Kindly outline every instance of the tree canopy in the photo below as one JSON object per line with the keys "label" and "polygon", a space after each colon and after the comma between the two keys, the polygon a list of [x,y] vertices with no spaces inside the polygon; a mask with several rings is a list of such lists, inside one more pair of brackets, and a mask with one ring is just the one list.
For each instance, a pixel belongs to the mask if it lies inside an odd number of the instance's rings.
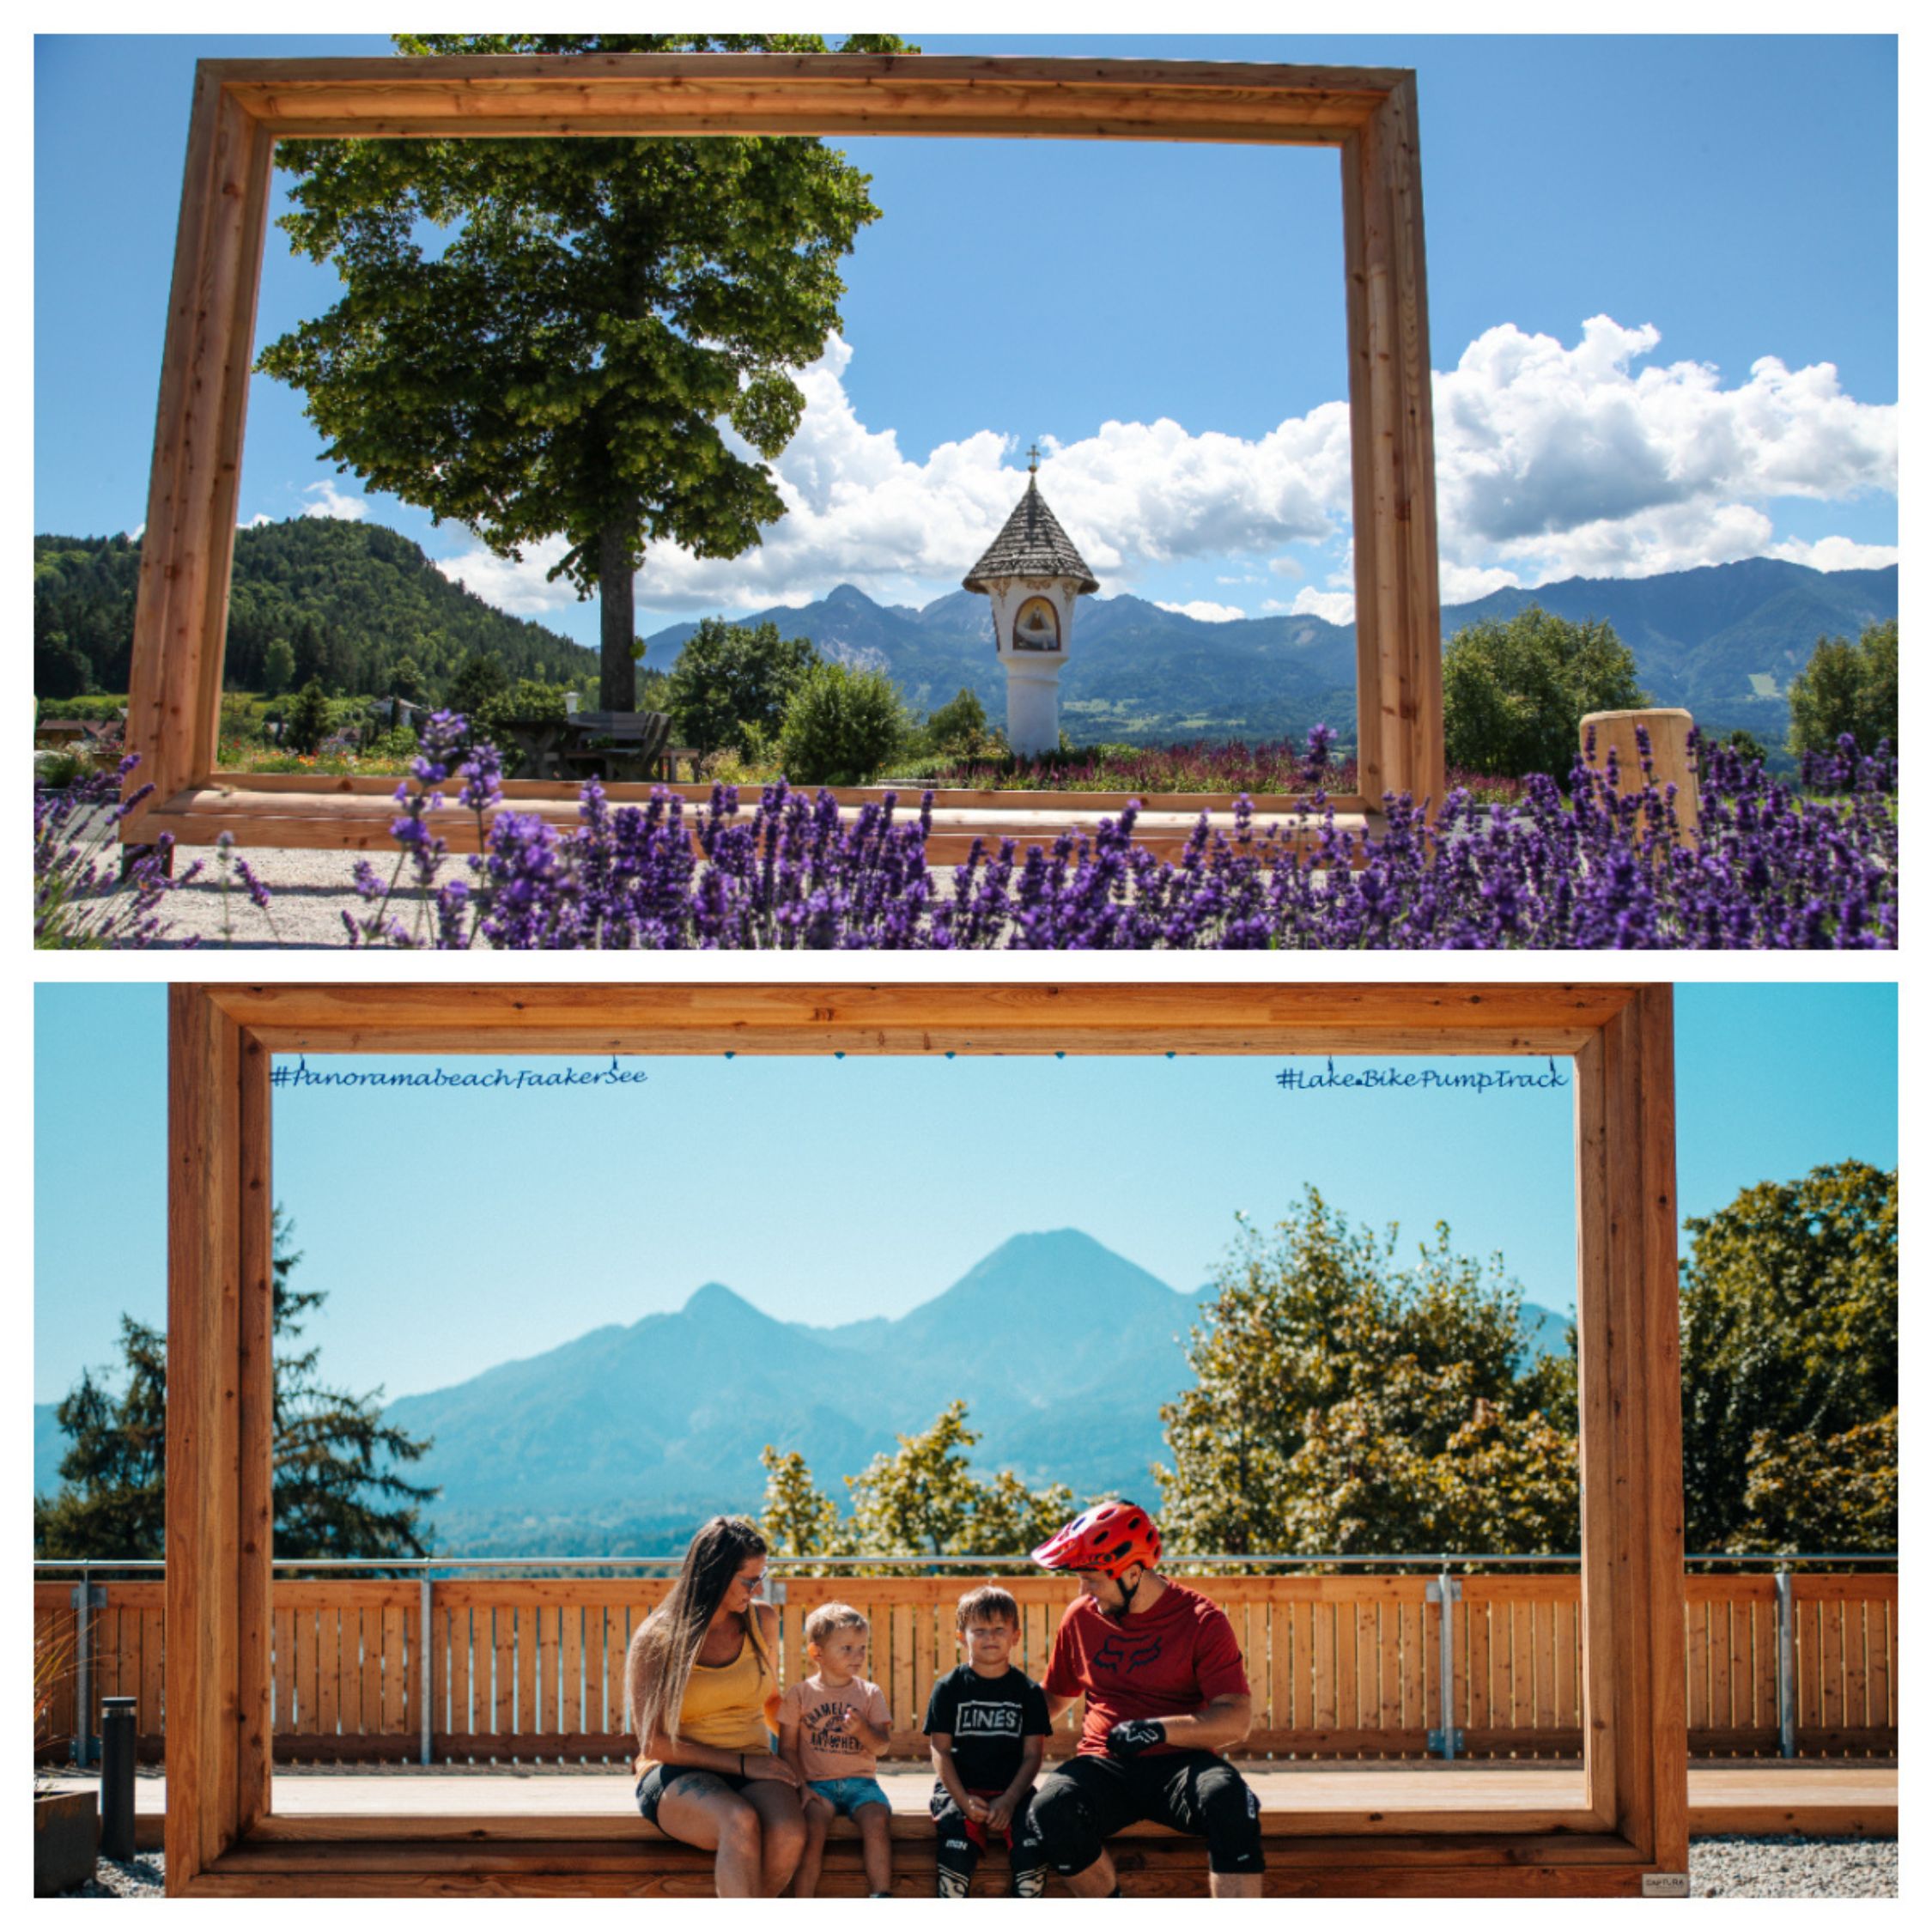
{"label": "tree canopy", "polygon": [[1195,1385],[1161,1410],[1173,1465],[1157,1468],[1169,1546],[1245,1555],[1272,1551],[1372,1554],[1450,1551],[1531,1553],[1574,1550],[1578,1538],[1574,1357],[1529,1363],[1520,1323],[1522,1292],[1494,1257],[1487,1266],[1455,1253],[1444,1224],[1406,1266],[1397,1264],[1397,1234],[1354,1227],[1312,1188],[1271,1231],[1245,1223],[1186,1346]]}
{"label": "tree canopy", "polygon": [[1800,1181],[1758,1182],[1715,1214],[1687,1220],[1692,1251],[1680,1265],[1686,1547],[1699,1551],[1896,1549],[1898,1363],[1898,1176],[1853,1161],[1814,1169]]}
{"label": "tree canopy", "polygon": [[1446,756],[1450,766],[1513,778],[1540,771],[1565,782],[1577,758],[1580,720],[1594,711],[1640,708],[1649,702],[1637,680],[1634,657],[1607,622],[1565,620],[1533,604],[1507,620],[1484,619],[1459,629],[1445,648],[1443,667]]}
{"label": "tree canopy", "polygon": [[[815,360],[841,321],[839,263],[877,210],[865,174],[816,138],[709,136],[699,137],[283,142],[277,158],[295,177],[283,225],[296,252],[335,265],[347,292],[335,307],[270,343],[258,366],[305,392],[309,416],[329,440],[325,455],[369,483],[469,527],[498,556],[561,536],[569,546],[550,574],[600,598],[603,708],[633,708],[634,579],[651,544],[673,542],[702,558],[732,557],[752,547],[786,507],[768,467],[796,431],[805,399],[792,375]],[[397,35],[405,55],[826,51],[817,35]],[[896,37],[856,35],[844,51],[899,51]],[[446,245],[425,246],[424,226],[451,231]]]}
{"label": "tree canopy", "polygon": [[[398,1474],[398,1466],[418,1461],[431,1445],[383,1422],[380,1389],[359,1397],[330,1387],[320,1380],[319,1348],[295,1348],[308,1318],[326,1299],[326,1290],[296,1288],[291,1276],[301,1256],[290,1246],[294,1225],[278,1206],[274,1214],[273,1283],[274,1389],[274,1553],[278,1557],[388,1558],[426,1554],[428,1529],[420,1522],[421,1506],[437,1493]],[[88,1372],[57,1407],[57,1419],[71,1443],[60,1465],[62,1486],[52,1497],[34,1498],[34,1553],[42,1558],[104,1559],[164,1557],[166,1342],[162,1334],[124,1315],[121,1323],[123,1385],[117,1394]]]}
{"label": "tree canopy", "polygon": [[1789,748],[1795,754],[1833,752],[1842,734],[1850,734],[1863,751],[1873,752],[1880,741],[1899,746],[1898,682],[1899,626],[1896,618],[1865,626],[1856,645],[1841,637],[1820,639],[1809,660],[1789,686]]}
{"label": "tree canopy", "polygon": [[761,1527],[774,1552],[789,1556],[1024,1555],[1072,1516],[1078,1506],[1070,1487],[1056,1483],[1035,1490],[1009,1468],[982,1478],[972,1470],[969,1453],[982,1438],[967,1422],[968,1404],[957,1400],[946,1406],[927,1431],[898,1437],[896,1450],[876,1455],[862,1472],[844,1478],[852,1508],[843,1517],[831,1498],[817,1489],[802,1455],[767,1446],[761,1457],[768,1475]]}
{"label": "tree canopy", "polygon": [[753,629],[708,617],[685,642],[664,687],[663,702],[678,740],[706,755],[728,746],[756,756],[775,747],[790,699],[807,671],[821,660],[808,638],[781,639],[775,622],[768,621]]}

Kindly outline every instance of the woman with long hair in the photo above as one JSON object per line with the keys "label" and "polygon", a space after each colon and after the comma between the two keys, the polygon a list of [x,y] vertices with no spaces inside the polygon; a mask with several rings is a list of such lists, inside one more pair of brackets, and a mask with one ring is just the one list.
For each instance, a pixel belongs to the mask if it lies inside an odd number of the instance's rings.
{"label": "woman with long hair", "polygon": [[716,1891],[719,1897],[776,1897],[788,1886],[804,1848],[805,1831],[797,1773],[771,1750],[776,1702],[777,1612],[760,1601],[767,1546],[750,1522],[720,1516],[695,1534],[669,1595],[635,1632],[626,1658],[626,1710],[639,1741],[637,1801],[642,1816],[672,1838],[716,1854]]}

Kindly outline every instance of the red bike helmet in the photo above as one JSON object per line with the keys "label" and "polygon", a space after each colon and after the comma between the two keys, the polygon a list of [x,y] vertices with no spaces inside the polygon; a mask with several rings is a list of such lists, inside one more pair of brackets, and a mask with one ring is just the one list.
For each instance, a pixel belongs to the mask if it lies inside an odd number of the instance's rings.
{"label": "red bike helmet", "polygon": [[1127,1568],[1138,1564],[1151,1569],[1158,1562],[1161,1551],[1161,1533],[1151,1517],[1136,1504],[1122,1499],[1103,1502],[1086,1510],[1031,1552],[1031,1561],[1050,1570],[1091,1570],[1117,1579]]}

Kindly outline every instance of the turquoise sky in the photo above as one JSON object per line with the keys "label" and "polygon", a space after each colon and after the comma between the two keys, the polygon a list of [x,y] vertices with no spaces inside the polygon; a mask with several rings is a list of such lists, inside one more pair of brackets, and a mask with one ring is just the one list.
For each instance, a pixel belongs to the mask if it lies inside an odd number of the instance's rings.
{"label": "turquoise sky", "polygon": [[[1501,1251],[1532,1298],[1564,1310],[1573,1303],[1572,1092],[1291,1094],[1273,1082],[1282,1063],[1266,1059],[848,1060],[738,1057],[630,1060],[641,1084],[518,1091],[287,1090],[276,1106],[276,1192],[297,1217],[304,1284],[330,1291],[315,1332],[331,1378],[398,1394],[443,1385],[608,1323],[678,1306],[706,1279],[721,1279],[776,1315],[822,1324],[905,1309],[938,1293],[1012,1233],[1077,1225],[1180,1289],[1206,1280],[1226,1249],[1237,1208],[1265,1223],[1312,1182],[1356,1220],[1401,1223],[1406,1244],[1443,1218],[1464,1251]],[[164,1321],[165,993],[161,987],[41,985],[36,993],[34,1400],[62,1395],[83,1366],[111,1360],[119,1312]],[[1896,993],[1891,986],[1698,986],[1678,989],[1680,1200],[1686,1216],[1720,1207],[1744,1185],[1850,1157],[1897,1163]],[[609,1063],[450,1060],[451,1070],[593,1068]],[[330,1060],[312,1067],[387,1069],[439,1062]]]}
{"label": "turquoise sky", "polygon": [[[1078,53],[1413,66],[1419,76],[1446,599],[1568,575],[1630,575],[1769,553],[1830,567],[1891,562],[1896,543],[1897,57],[1889,37],[1016,36],[923,34],[927,52]],[[755,557],[701,567],[659,552],[639,580],[640,625],[807,599],[848,580],[884,601],[919,603],[954,586],[1018,493],[1028,444],[1048,448],[1041,483],[1103,583],[1205,615],[1348,614],[1346,440],[1321,412],[1345,395],[1338,172],[1327,152],[1150,144],[875,140],[850,143],[884,211],[848,264],[843,356],[820,369],[787,481],[797,503]],[[384,38],[42,35],[35,59],[35,529],[88,536],[141,525],[192,65],[196,57],[387,52]],[[518,571],[481,556],[467,535],[334,474],[293,392],[258,379],[250,400],[241,519],[323,513],[367,516],[403,529],[490,599],[591,640],[596,613],[542,583],[547,553]],[[295,261],[272,234],[262,291],[262,342],[335,299],[333,271]]]}

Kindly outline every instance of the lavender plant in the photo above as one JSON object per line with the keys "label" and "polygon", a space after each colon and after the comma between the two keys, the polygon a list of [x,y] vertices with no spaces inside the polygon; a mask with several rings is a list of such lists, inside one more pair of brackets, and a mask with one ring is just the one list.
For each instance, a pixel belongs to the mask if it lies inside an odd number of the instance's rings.
{"label": "lavender plant", "polygon": [[120,879],[118,828],[155,788],[145,783],[123,799],[124,782],[139,764],[139,754],[129,754],[114,770],[98,772],[63,788],[36,786],[34,795],[34,944],[39,949],[146,948],[171,941],[171,923],[161,909],[168,896],[199,874],[198,860],[176,879],[167,876],[173,841],[167,832]]}
{"label": "lavender plant", "polygon": [[[1243,797],[1232,835],[1201,819],[1179,860],[1160,860],[1133,841],[1138,805],[1042,846],[977,845],[943,889],[926,860],[932,793],[908,819],[892,794],[846,818],[832,798],[768,786],[746,818],[736,788],[720,785],[691,815],[677,793],[613,809],[594,781],[584,787],[575,829],[501,808],[494,755],[480,746],[465,766],[462,804],[476,814],[482,846],[465,880],[439,883],[444,846],[428,829],[448,768],[434,756],[418,760],[417,789],[398,788],[398,868],[386,890],[364,862],[358,873],[376,910],[351,932],[363,941],[462,947],[780,947],[908,949],[1894,947],[1897,942],[1897,769],[1887,747],[1865,757],[1848,738],[1793,791],[1732,747],[1702,748],[1698,827],[1680,825],[1674,787],[1657,785],[1644,744],[1639,783],[1625,789],[1614,761],[1579,756],[1567,797],[1551,778],[1530,777],[1520,804],[1484,805],[1454,789],[1433,817],[1406,796],[1387,796],[1382,830],[1347,828],[1320,791],[1303,820],[1259,829]],[[407,866],[422,888],[414,932],[387,911]],[[1333,734],[1311,732],[1305,761],[1319,782]],[[443,715],[438,746],[453,756],[463,720]]]}

